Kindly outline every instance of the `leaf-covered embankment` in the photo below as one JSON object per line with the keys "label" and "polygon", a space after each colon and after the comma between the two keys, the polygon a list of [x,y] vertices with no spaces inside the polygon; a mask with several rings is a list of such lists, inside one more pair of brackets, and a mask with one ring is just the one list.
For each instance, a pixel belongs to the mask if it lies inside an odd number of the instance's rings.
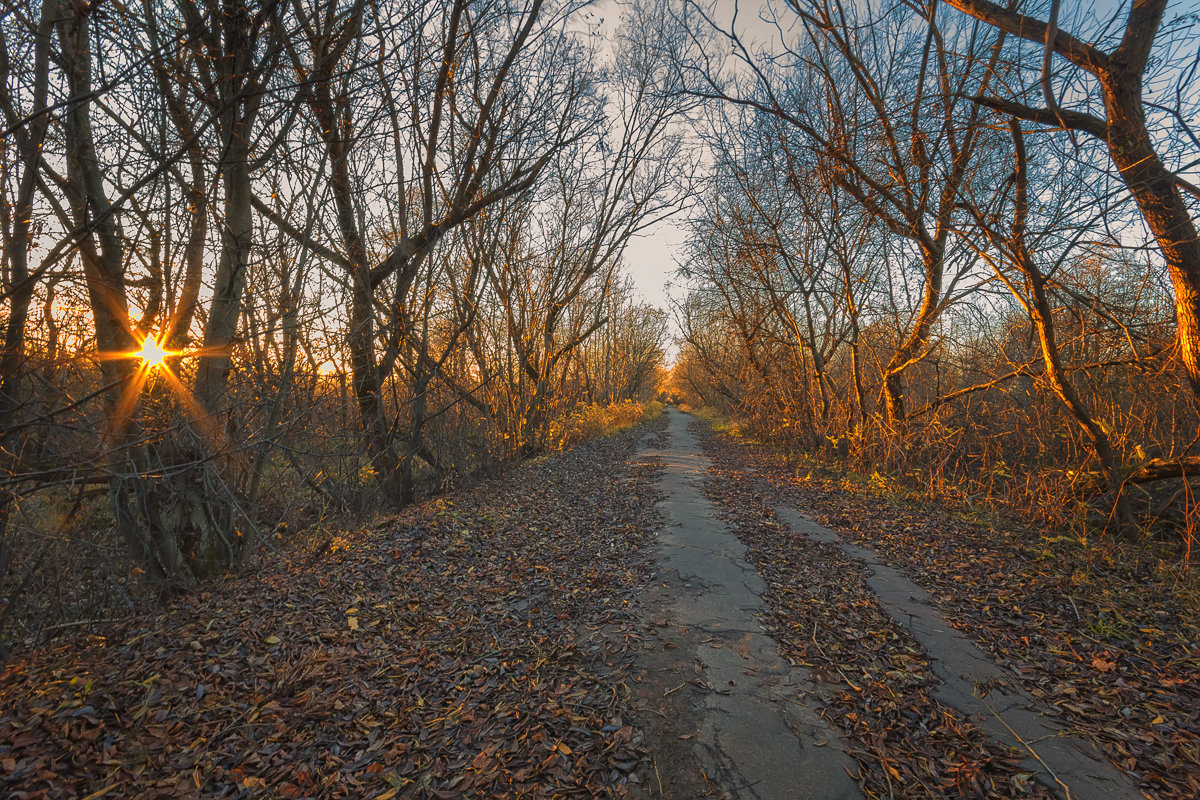
{"label": "leaf-covered embankment", "polygon": [[346,534],[318,561],[213,584],[206,592],[180,597],[162,612],[114,624],[104,637],[79,637],[12,661],[0,673],[0,784],[13,798],[94,796],[469,797],[625,796],[627,782],[643,758],[628,706],[629,650],[639,641],[634,603],[651,565],[648,544],[655,535],[655,464],[633,461],[643,426],[523,465],[503,478],[411,509],[371,529]]}

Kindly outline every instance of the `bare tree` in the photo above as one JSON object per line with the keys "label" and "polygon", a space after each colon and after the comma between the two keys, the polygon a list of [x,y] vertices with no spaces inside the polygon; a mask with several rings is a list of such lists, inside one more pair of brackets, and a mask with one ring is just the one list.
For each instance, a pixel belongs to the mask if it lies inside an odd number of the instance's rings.
{"label": "bare tree", "polygon": [[550,402],[566,381],[570,359],[582,344],[609,320],[604,315],[604,299],[613,289],[615,271],[625,249],[634,236],[677,212],[687,199],[692,173],[676,123],[682,110],[674,77],[665,61],[656,20],[635,5],[621,33],[610,79],[605,83],[607,122],[558,158],[553,174],[553,192],[546,201],[532,208],[526,223],[513,229],[513,242],[525,240],[518,257],[492,263],[492,282],[505,308],[510,341],[529,389],[516,416],[523,421],[517,438],[524,453],[534,452],[544,445],[541,435],[551,416]]}
{"label": "bare tree", "polygon": [[[1077,391],[1060,349],[1050,294],[1052,275],[1039,264],[1039,256],[1031,242],[1030,219],[1030,169],[1024,133],[1018,120],[1012,119],[1009,126],[1012,138],[1014,168],[1009,182],[1012,186],[1011,219],[1005,231],[995,223],[997,214],[985,212],[975,205],[969,205],[977,228],[994,249],[978,248],[979,253],[1026,311],[1037,335],[1043,362],[1043,376],[1053,392],[1089,439],[1100,466],[1106,488],[1117,496],[1123,523],[1132,519],[1128,504],[1120,499],[1119,458],[1114,454],[1109,432],[1096,418],[1085,399]],[[1059,213],[1044,225],[1048,230],[1035,231],[1045,236],[1075,229],[1080,232],[1090,229],[1091,225],[1076,226],[1061,218],[1068,193],[1061,183],[1053,188],[1060,203],[1050,208]],[[1069,244],[1056,261],[1060,266],[1071,249]],[[1011,275],[1005,267],[1011,267],[1015,274]]]}
{"label": "bare tree", "polygon": [[[358,410],[375,472],[392,502],[410,502],[413,441],[404,452],[397,448],[384,399],[386,384],[398,364],[397,348],[424,333],[419,312],[423,270],[438,262],[429,257],[447,233],[504,199],[528,191],[557,152],[581,134],[580,104],[585,101],[590,79],[580,61],[580,53],[563,28],[565,9],[549,8],[540,0],[521,8],[501,8],[460,0],[444,10],[419,3],[398,7],[357,3],[344,8],[330,3],[301,18],[304,40],[290,45],[291,63],[307,84],[308,117],[324,145],[338,246],[331,249],[301,235],[301,242],[345,270],[350,298],[347,346]],[[364,225],[372,202],[382,203],[390,230],[376,242]],[[371,168],[388,175],[393,184],[369,191],[364,183]],[[391,153],[358,147],[370,133],[391,142]],[[386,296],[382,321],[377,299]]]}
{"label": "bare tree", "polygon": [[[50,120],[48,112],[51,39],[57,6],[47,2],[29,34],[27,47],[32,51],[29,73],[17,76],[8,31],[0,26],[0,112],[12,136],[0,162],[0,186],[13,193],[0,199],[0,225],[4,245],[0,263],[3,293],[8,304],[0,356],[0,472],[8,476],[20,471],[18,454],[23,450],[17,441],[16,415],[24,403],[24,387],[27,326],[36,283],[31,277],[29,263],[34,241],[34,200],[42,178],[41,152]],[[9,569],[8,528],[16,487],[9,485],[0,490],[0,586],[4,581]],[[29,87],[28,97],[15,96],[8,88],[23,84]]]}
{"label": "bare tree", "polygon": [[[1130,7],[1118,45],[1108,51],[1074,36],[1059,24],[1060,0],[1052,0],[1047,21],[983,0],[948,0],[949,4],[972,17],[1041,47],[1040,78],[1034,90],[1010,98],[982,91],[974,97],[981,104],[1039,124],[1083,132],[1106,143],[1109,154],[1160,247],[1174,286],[1180,353],[1193,393],[1200,397],[1200,235],[1183,196],[1184,191],[1200,199],[1200,189],[1163,163],[1148,125],[1144,85],[1156,39],[1162,29],[1167,0],[1135,0]],[[1084,99],[1098,95],[1104,115],[1064,107],[1057,102],[1053,78],[1054,55],[1064,59],[1071,67],[1092,77],[1092,82],[1071,81],[1073,86],[1088,86]],[[1182,126],[1188,125],[1185,106],[1174,109]],[[1045,105],[1030,104],[1036,90]],[[1032,57],[1027,47],[1021,57]],[[1186,80],[1186,67],[1178,79]],[[1191,139],[1200,153],[1200,142]]]}
{"label": "bare tree", "polygon": [[[985,92],[994,75],[1003,45],[1003,36],[989,40],[963,28],[943,25],[936,17],[936,3],[917,9],[898,5],[876,16],[834,0],[795,0],[786,4],[804,33],[802,44],[779,53],[753,53],[733,29],[718,34],[731,48],[743,77],[724,80],[706,52],[682,59],[680,67],[695,95],[756,108],[779,119],[809,139],[809,146],[825,158],[839,186],[897,236],[907,240],[920,269],[918,302],[886,368],[883,391],[889,418],[899,423],[907,417],[903,375],[924,359],[938,317],[970,268],[969,261],[952,251],[956,193],[972,176],[988,127],[979,107],[963,100],[963,94]],[[716,25],[706,13],[698,13],[711,30]],[[781,36],[788,23],[778,20]]]}

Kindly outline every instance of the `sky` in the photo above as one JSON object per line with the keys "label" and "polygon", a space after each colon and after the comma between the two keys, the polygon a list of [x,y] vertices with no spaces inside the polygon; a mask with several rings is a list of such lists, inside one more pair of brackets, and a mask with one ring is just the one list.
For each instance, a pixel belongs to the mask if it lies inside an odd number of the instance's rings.
{"label": "sky", "polygon": [[624,258],[627,274],[631,276],[638,291],[646,301],[661,308],[667,308],[669,295],[679,298],[679,291],[669,293],[668,283],[678,283],[674,275],[678,259],[686,234],[682,227],[682,218],[659,222],[647,233],[632,240],[627,247]]}
{"label": "sky", "polygon": [[[685,228],[686,212],[658,224],[630,242],[624,254],[625,270],[646,302],[668,310],[672,299],[679,300],[684,296],[675,274],[687,235]],[[766,32],[766,25],[756,20],[764,0],[717,0],[716,19],[724,24],[731,20],[736,5],[738,9],[738,30],[743,32],[748,25]],[[603,0],[599,6],[607,21],[614,26],[619,18],[619,3],[612,0]]]}

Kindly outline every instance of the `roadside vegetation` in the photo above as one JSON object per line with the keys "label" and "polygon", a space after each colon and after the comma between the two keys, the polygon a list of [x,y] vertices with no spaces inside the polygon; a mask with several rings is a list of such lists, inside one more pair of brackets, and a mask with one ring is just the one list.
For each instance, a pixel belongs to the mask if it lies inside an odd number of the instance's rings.
{"label": "roadside vegetation", "polygon": [[621,262],[631,236],[680,209],[691,174],[666,71],[634,20],[601,33],[585,5],[555,0],[512,4],[340,1],[306,4],[205,0],[105,6],[46,0],[0,12],[2,297],[3,356],[0,360],[0,652],[153,607],[153,598],[200,586],[304,548],[336,527],[348,527],[644,417],[656,393],[669,338],[668,315],[640,299]]}

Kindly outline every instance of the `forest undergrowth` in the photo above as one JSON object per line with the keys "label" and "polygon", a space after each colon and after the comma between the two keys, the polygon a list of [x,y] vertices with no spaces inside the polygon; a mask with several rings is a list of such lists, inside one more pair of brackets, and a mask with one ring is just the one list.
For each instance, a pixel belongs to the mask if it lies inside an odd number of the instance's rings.
{"label": "forest undergrowth", "polygon": [[[0,660],[8,653],[19,653],[74,632],[99,632],[114,622],[154,607],[164,593],[162,585],[149,580],[138,564],[132,562],[114,526],[106,492],[67,490],[32,497],[21,511],[37,523],[14,529],[8,544],[15,557],[0,595]],[[370,465],[364,458],[361,468],[343,470],[349,477],[316,471],[318,478],[298,477],[294,465],[272,469],[266,482],[273,487],[254,512],[259,530],[256,550],[246,567],[253,573],[273,570],[272,562],[281,560],[294,566],[316,560],[342,538],[341,531],[369,527],[382,503],[369,477],[361,475]],[[625,402],[584,404],[555,422],[547,439],[550,452],[572,447],[654,420],[663,410],[660,403]],[[459,475],[449,481],[440,481],[431,470],[419,482],[419,496],[427,500],[451,491],[469,489],[514,467],[514,462],[492,461],[470,474]]]}

